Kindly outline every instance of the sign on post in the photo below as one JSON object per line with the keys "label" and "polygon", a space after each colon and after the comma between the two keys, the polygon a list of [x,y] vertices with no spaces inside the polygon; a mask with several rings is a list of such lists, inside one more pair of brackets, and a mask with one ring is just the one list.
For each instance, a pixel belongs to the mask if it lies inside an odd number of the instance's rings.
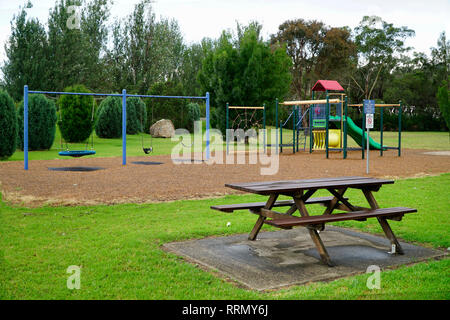
{"label": "sign on post", "polygon": [[375,100],[365,100],[367,99],[363,100],[363,105],[364,113],[366,117],[366,121],[365,125],[367,130],[367,153],[366,172],[368,175],[369,171],[369,132],[374,126],[374,122],[375,104]]}
{"label": "sign on post", "polygon": [[363,106],[365,115],[366,114],[374,114],[375,112],[375,100],[363,100]]}
{"label": "sign on post", "polygon": [[369,129],[373,129],[374,125],[374,114],[366,114],[366,128]]}

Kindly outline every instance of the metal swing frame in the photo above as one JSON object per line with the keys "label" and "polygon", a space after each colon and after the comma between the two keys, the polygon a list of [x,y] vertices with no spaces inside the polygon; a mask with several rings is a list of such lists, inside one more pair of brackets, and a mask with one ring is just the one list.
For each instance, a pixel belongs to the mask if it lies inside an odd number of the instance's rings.
{"label": "metal swing frame", "polygon": [[156,98],[193,99],[205,100],[206,104],[206,141],[205,156],[206,160],[210,160],[210,95],[207,91],[205,96],[170,96],[148,95],[140,95],[128,94],[124,88],[121,94],[93,93],[60,92],[56,91],[45,91],[29,90],[28,85],[24,85],[24,170],[29,170],[28,129],[28,100],[29,94],[42,94],[65,95],[78,95],[107,97],[106,96],[122,97],[122,165],[127,165],[126,154],[126,101],[127,97]]}

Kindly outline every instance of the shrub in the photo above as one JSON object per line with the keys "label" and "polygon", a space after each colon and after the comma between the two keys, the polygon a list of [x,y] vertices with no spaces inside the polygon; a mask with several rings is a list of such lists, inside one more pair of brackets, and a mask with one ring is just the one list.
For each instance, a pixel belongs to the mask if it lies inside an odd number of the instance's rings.
{"label": "shrub", "polygon": [[211,108],[210,112],[211,120],[210,118],[211,123],[211,127],[220,130],[224,135],[226,131],[226,112],[225,108],[215,107],[216,108]]}
{"label": "shrub", "polygon": [[450,132],[450,100],[449,98],[450,94],[450,90],[448,90],[448,86],[446,81],[444,81],[441,88],[440,86],[437,93],[437,97],[438,105],[439,105],[442,116]]}
{"label": "shrub", "polygon": [[196,103],[189,103],[187,106],[187,115],[184,127],[191,132],[193,132],[194,126],[194,122],[199,120],[200,118],[200,106]]}
{"label": "shrub", "polygon": [[[95,106],[94,98],[91,96],[67,95],[62,95],[59,100],[58,104],[60,109],[60,121],[58,122],[62,137],[66,142],[83,142],[89,138],[94,128],[94,122],[92,118],[93,114],[93,109]],[[84,85],[76,85],[71,87],[66,88],[64,92],[73,92],[86,93],[90,92]]]}
{"label": "shrub", "polygon": [[[33,94],[29,96],[28,105],[28,117],[29,121],[28,130],[28,150],[48,150],[52,147],[55,137],[57,117],[55,103],[44,96],[40,94]],[[23,131],[24,131],[23,116],[24,105],[22,100],[19,106],[18,113],[18,125],[19,129],[18,142],[19,147],[24,150]]]}
{"label": "shrub", "polygon": [[[185,120],[187,116],[186,103],[186,99],[171,99],[149,98],[146,100],[148,120],[145,130],[148,132],[148,127],[157,121],[163,119],[167,119],[171,120],[176,128],[181,128],[185,126]],[[178,96],[183,95],[183,88],[181,84],[170,81],[165,82],[160,82],[156,83],[150,88],[149,93],[151,95]],[[152,113],[152,107],[153,109],[153,116]]]}
{"label": "shrub", "polygon": [[122,133],[122,101],[120,97],[108,97],[100,103],[99,109],[97,115],[97,120],[95,128],[96,133],[99,137],[104,138],[119,138]]}
{"label": "shrub", "polygon": [[202,103],[200,103],[200,117],[206,117],[206,103],[204,102]]}
{"label": "shrub", "polygon": [[16,143],[18,131],[17,124],[17,116],[15,107],[14,102],[7,92],[0,90],[0,159],[6,159],[10,157],[15,151],[16,147]]}
{"label": "shrub", "polygon": [[147,116],[145,103],[139,98],[135,97],[127,98],[127,134],[136,134],[144,131]]}

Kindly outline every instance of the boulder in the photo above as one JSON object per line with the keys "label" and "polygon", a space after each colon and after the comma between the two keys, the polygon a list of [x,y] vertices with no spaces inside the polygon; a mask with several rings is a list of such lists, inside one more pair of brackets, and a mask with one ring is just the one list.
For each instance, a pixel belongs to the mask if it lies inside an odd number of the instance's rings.
{"label": "boulder", "polygon": [[154,137],[170,138],[174,136],[175,134],[175,129],[173,124],[171,120],[163,119],[162,119],[154,123],[150,128],[150,134]]}

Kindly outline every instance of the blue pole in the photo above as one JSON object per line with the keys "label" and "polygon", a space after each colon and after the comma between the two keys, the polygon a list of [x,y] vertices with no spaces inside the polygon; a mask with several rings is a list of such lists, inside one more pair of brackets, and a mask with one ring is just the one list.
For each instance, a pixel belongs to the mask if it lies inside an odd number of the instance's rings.
{"label": "blue pole", "polygon": [[126,93],[126,89],[123,89],[122,94],[122,165],[126,165],[126,97],[127,97]]}
{"label": "blue pole", "polygon": [[296,106],[293,106],[292,112],[293,122],[293,139],[292,137],[293,145],[293,153],[294,155],[296,150],[295,148],[296,138],[295,140],[296,128]]}
{"label": "blue pole", "polygon": [[326,155],[327,160],[329,157],[329,126],[330,108],[329,99],[328,90],[326,93],[326,130],[325,137]]}
{"label": "blue pole", "polygon": [[28,87],[26,84],[24,87],[24,170],[28,170]]}
{"label": "blue pole", "polygon": [[210,127],[210,96],[209,92],[206,92],[206,160],[209,160],[210,158],[210,135],[209,131]]}
{"label": "blue pole", "polygon": [[263,131],[264,137],[263,135],[264,147],[264,154],[266,154],[266,145],[267,147],[266,138],[267,140],[266,135],[266,107],[264,103],[263,105],[264,109],[263,110]]}
{"label": "blue pole", "polygon": [[[280,147],[278,143],[278,128],[279,130],[278,123],[278,98],[276,98],[276,103],[275,101],[276,109],[276,115],[275,113],[276,120],[275,118],[276,126],[276,139],[275,144],[276,150],[276,154],[279,154],[280,150]],[[281,129],[280,131],[280,140],[281,138]],[[271,144],[273,143],[271,140]]]}
{"label": "blue pole", "polygon": [[228,132],[229,126],[229,104],[227,101],[226,106],[226,153],[228,156],[229,152],[229,136]]}

